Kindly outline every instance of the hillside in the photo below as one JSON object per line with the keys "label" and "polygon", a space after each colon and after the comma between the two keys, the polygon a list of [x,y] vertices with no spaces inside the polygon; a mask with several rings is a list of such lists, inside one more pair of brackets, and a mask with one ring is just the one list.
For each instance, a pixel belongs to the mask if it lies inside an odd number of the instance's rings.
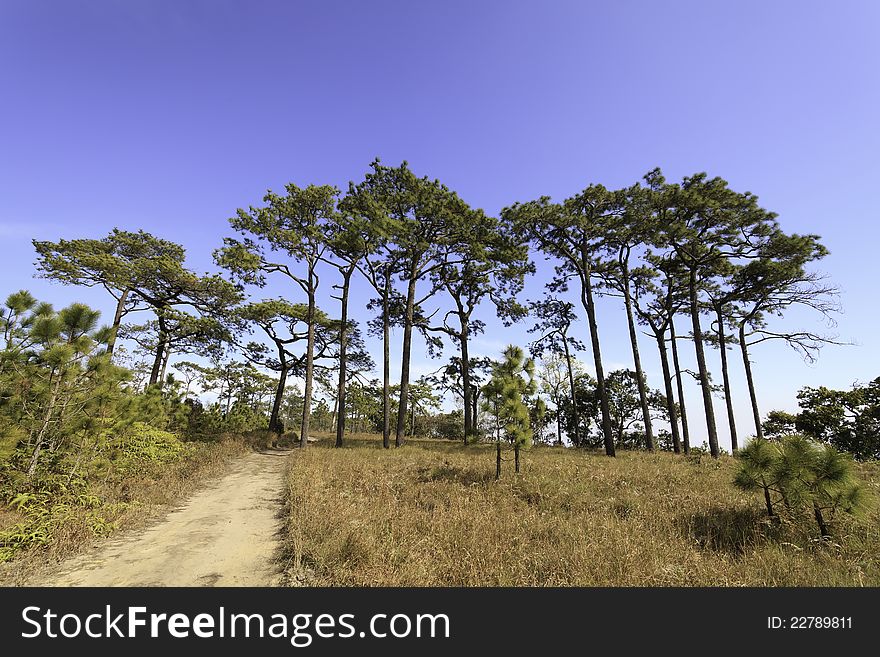
{"label": "hillside", "polygon": [[[811,524],[774,526],[765,516],[760,497],[741,492],[732,485],[734,459],[623,451],[613,460],[596,452],[539,446],[525,453],[522,475],[514,476],[512,460],[504,463],[504,476],[495,483],[493,445],[464,446],[441,441],[415,441],[399,449],[381,450],[379,436],[360,436],[342,449],[331,449],[329,438],[293,455],[289,476],[288,577],[291,584],[351,586],[880,586],[880,516],[875,505],[869,517],[838,519],[832,542],[820,543]],[[874,496],[880,486],[880,468],[876,462],[857,466],[861,476]]]}

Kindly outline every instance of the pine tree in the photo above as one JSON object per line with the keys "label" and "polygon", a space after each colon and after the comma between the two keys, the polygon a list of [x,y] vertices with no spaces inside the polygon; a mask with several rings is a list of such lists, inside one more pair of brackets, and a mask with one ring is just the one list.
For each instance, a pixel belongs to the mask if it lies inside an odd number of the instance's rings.
{"label": "pine tree", "polygon": [[[809,515],[815,520],[821,539],[827,539],[831,534],[831,523],[839,512],[855,515],[865,512],[869,503],[867,493],[855,474],[850,456],[840,452],[830,445],[821,445],[801,435],[793,434],[776,441],[756,438],[737,454],[740,464],[734,480],[735,484],[743,490],[762,490],[769,517],[777,516],[776,507],[780,501],[786,515],[793,520]],[[772,500],[772,494],[778,495],[776,500]]]}
{"label": "pine tree", "polygon": [[529,409],[525,399],[536,392],[537,387],[534,375],[534,360],[527,358],[520,347],[509,345],[503,353],[504,359],[495,365],[491,379],[485,389],[486,409],[494,416],[496,431],[496,452],[497,456],[496,479],[500,477],[501,451],[501,442],[502,438],[513,445],[515,457],[515,472],[520,472],[520,453],[523,448],[528,448],[532,443],[532,434]]}
{"label": "pine tree", "polygon": [[[335,187],[311,185],[303,188],[289,182],[283,195],[268,191],[264,198],[264,206],[238,210],[236,216],[230,219],[231,226],[242,235],[242,239],[224,238],[224,247],[215,252],[215,260],[243,282],[263,287],[267,284],[267,275],[279,273],[287,277],[305,294],[307,311],[306,324],[307,329],[304,380],[304,400],[300,436],[301,448],[307,445],[314,380],[314,359],[318,318],[317,293],[320,280],[317,271],[319,263],[323,262],[329,246],[327,240],[327,225],[338,217],[336,203],[339,192]],[[291,261],[305,267],[305,272],[291,268]],[[276,258],[279,252],[287,257]]]}

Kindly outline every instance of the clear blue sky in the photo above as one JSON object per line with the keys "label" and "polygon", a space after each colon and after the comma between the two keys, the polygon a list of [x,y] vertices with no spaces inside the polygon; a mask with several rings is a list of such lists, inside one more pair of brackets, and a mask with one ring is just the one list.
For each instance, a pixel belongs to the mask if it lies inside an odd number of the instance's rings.
{"label": "clear blue sky", "polygon": [[[59,305],[81,298],[109,312],[106,298],[33,279],[31,238],[101,236],[115,226],[146,230],[184,244],[196,269],[211,268],[210,253],[229,232],[226,220],[237,207],[258,203],[267,188],[280,189],[285,182],[346,184],[361,177],[374,156],[393,165],[406,158],[417,172],[442,179],[473,205],[494,213],[511,202],[546,194],[561,199],[596,181],[613,187],[632,183],[656,165],[674,179],[700,170],[724,177],[737,189],[755,192],[789,232],[819,232],[832,253],[820,266],[845,290],[838,334],[860,346],[828,348],[812,368],[783,346],[761,346],[754,353],[762,406],[794,409],[796,389],[804,385],[843,387],[879,376],[875,278],[879,232],[875,197],[880,171],[880,8],[877,2],[375,2],[79,1],[3,0],[0,7],[0,266],[3,294],[24,287]],[[622,313],[613,300],[606,300],[599,317],[606,358],[613,366],[630,364]],[[508,341],[525,343],[525,327],[490,331],[478,348],[494,354]],[[736,401],[742,434],[750,430],[746,394],[735,366]],[[416,348],[416,374],[437,367]],[[646,338],[647,369],[657,387],[657,364]],[[797,316],[788,325],[819,329],[809,316]],[[690,386],[692,416],[699,418],[696,388]],[[547,272],[528,287],[535,295]],[[725,435],[723,402],[716,409]]]}

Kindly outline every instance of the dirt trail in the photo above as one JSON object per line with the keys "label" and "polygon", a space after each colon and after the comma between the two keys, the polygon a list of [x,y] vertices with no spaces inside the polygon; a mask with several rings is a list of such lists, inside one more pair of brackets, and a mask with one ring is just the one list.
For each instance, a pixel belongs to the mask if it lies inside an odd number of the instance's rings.
{"label": "dirt trail", "polygon": [[240,460],[226,476],[196,493],[183,505],[149,528],[110,539],[94,552],[73,558],[63,564],[63,569],[40,584],[53,586],[277,586],[280,576],[275,557],[279,546],[278,534],[281,527],[280,512],[283,488],[283,472],[290,450],[271,450],[248,455]]}

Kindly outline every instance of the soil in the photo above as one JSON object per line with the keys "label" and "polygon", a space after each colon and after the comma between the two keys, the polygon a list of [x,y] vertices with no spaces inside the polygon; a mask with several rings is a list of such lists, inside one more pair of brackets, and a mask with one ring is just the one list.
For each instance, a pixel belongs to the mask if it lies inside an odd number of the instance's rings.
{"label": "soil", "polygon": [[58,570],[37,584],[48,586],[276,586],[281,580],[280,554],[285,466],[291,450],[274,449],[247,455],[234,465],[228,474],[197,492],[182,505],[148,528],[120,535],[105,542],[96,550],[67,560]]}

